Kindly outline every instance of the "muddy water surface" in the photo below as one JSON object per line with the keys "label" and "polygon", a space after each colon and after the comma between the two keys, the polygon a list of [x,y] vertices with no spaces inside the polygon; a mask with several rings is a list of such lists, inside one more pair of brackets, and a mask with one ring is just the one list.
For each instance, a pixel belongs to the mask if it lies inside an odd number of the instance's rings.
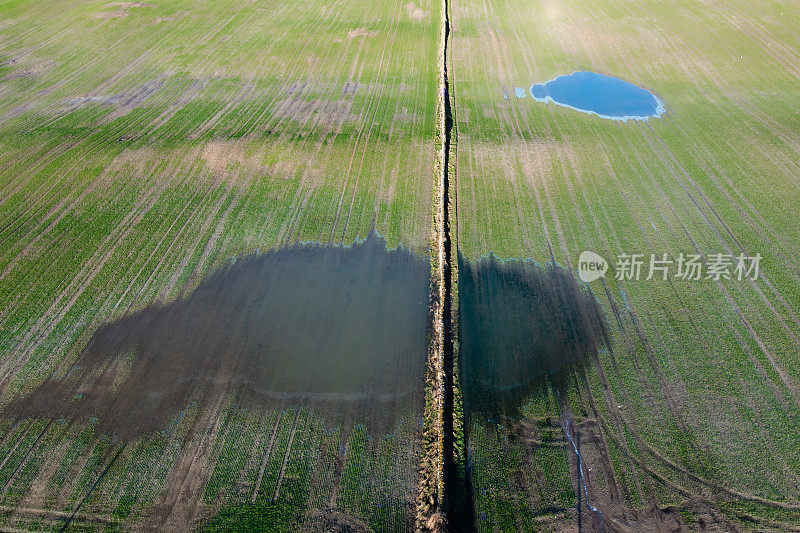
{"label": "muddy water surface", "polygon": [[212,391],[235,392],[239,401],[267,409],[298,402],[326,414],[337,424],[360,423],[378,431],[390,431],[401,415],[421,414],[424,390],[429,279],[428,262],[403,249],[387,250],[384,239],[372,234],[365,242],[344,248],[313,245],[291,247],[241,259],[206,279],[188,296],[166,304],[154,304],[99,328],[66,376],[45,381],[27,398],[8,405],[6,415],[88,419],[97,415],[100,429],[126,439],[162,427],[190,402],[205,402]]}
{"label": "muddy water surface", "polygon": [[[125,439],[165,427],[187,405],[206,402],[213,392],[236,395],[236,402],[249,407],[272,409],[301,404],[329,419],[332,425],[364,424],[371,432],[391,432],[402,416],[421,416],[424,397],[429,279],[428,262],[404,249],[387,250],[385,240],[374,235],[351,247],[296,246],[242,258],[203,281],[190,295],[165,304],[155,304],[98,328],[69,371],[42,383],[32,394],[7,406],[4,414],[16,417],[61,417],[87,420],[97,416],[99,429]],[[573,274],[555,266],[543,267],[529,261],[500,261],[493,256],[471,263],[461,260],[459,284],[461,364],[466,414],[494,419],[516,416],[523,401],[532,393],[554,384],[594,356],[605,341],[606,325],[602,310],[586,287],[579,284]]]}

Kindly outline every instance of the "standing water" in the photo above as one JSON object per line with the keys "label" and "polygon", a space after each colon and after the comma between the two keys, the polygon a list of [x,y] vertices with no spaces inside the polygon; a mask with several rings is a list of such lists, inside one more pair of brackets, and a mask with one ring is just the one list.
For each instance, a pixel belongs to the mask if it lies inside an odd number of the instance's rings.
{"label": "standing water", "polygon": [[659,116],[666,110],[661,100],[649,91],[618,78],[593,72],[578,71],[568,75],[563,75],[541,84],[532,84],[529,90],[534,100],[541,102],[552,102],[558,105],[596,115],[601,118],[625,121],[629,119],[642,120]]}
{"label": "standing water", "polygon": [[346,247],[308,245],[289,247],[243,258],[204,279],[192,293],[169,303],[155,303],[98,328],[66,377],[47,379],[26,398],[5,407],[6,413],[21,416],[99,417],[99,428],[121,437],[133,437],[163,427],[192,400],[196,402],[215,386],[223,385],[237,393],[239,402],[269,410],[290,404],[314,406],[315,412],[333,424],[364,424],[371,433],[391,432],[402,416],[420,416],[424,392],[429,276],[428,262],[402,248],[387,250],[385,239],[373,234],[365,242]]}

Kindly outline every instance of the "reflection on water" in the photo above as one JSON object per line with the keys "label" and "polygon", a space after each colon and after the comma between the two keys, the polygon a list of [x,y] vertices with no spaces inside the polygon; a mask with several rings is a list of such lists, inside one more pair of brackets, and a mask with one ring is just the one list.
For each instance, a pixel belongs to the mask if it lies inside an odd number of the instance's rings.
{"label": "reflection on water", "polygon": [[497,421],[505,417],[518,417],[521,404],[530,395],[566,378],[580,365],[591,359],[601,345],[607,342],[607,328],[601,308],[588,289],[578,283],[572,273],[553,265],[544,268],[532,262],[515,260],[501,262],[493,255],[472,264],[459,260],[459,314],[461,366],[466,417],[479,417]]}
{"label": "reflection on water", "polygon": [[562,106],[597,115],[602,118],[625,121],[629,119],[642,120],[659,116],[664,112],[664,104],[653,94],[647,90],[618,78],[593,72],[580,71],[567,75],[563,75],[541,84],[533,84],[528,90],[535,100],[542,102],[553,102]]}
{"label": "reflection on water", "polygon": [[160,428],[191,401],[204,401],[214,389],[237,392],[241,401],[264,408],[278,407],[284,402],[303,403],[337,424],[365,424],[370,430],[391,431],[400,416],[420,416],[423,401],[429,282],[428,262],[401,248],[387,251],[384,239],[372,234],[365,242],[345,248],[310,245],[292,247],[244,258],[206,279],[191,295],[167,304],[153,305],[98,328],[66,378],[47,380],[25,399],[8,405],[5,415],[86,418],[99,415],[100,429],[125,438]]}

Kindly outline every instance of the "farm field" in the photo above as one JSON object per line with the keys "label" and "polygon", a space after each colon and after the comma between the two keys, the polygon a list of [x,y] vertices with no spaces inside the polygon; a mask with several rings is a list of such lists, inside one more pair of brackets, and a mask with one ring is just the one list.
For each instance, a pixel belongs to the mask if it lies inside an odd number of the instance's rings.
{"label": "farm field", "polygon": [[[800,208],[800,6],[769,1],[707,0],[461,0],[339,1],[155,0],[142,2],[10,0],[0,4],[0,531],[800,531],[800,226],[795,222]],[[659,117],[617,122],[555,104],[544,83],[575,71],[613,76],[655,94]],[[647,275],[649,257],[760,257],[759,276],[703,276]],[[591,250],[612,265],[604,278],[580,281],[577,258]],[[641,276],[616,277],[618,257],[642,256]]]}
{"label": "farm field", "polygon": [[[469,313],[461,296],[462,379],[465,390],[467,464],[477,531],[575,530],[579,471],[572,443],[580,433],[586,492],[579,495],[601,511],[606,531],[706,530],[788,531],[800,528],[800,503],[798,499],[800,423],[798,230],[800,147],[797,79],[800,66],[800,12],[796,4],[721,0],[656,2],[600,0],[465,0],[451,3],[451,50],[449,67],[455,134],[453,151],[458,250],[466,264],[494,252],[500,259],[529,258],[543,266],[553,262],[577,279],[578,256],[586,249],[598,253],[613,265],[606,277],[588,284],[608,323],[609,344],[600,343],[594,356],[545,385],[532,386],[516,411],[495,418],[482,412],[485,402],[469,405],[469,382],[490,373],[526,376],[513,354],[527,345],[512,339],[496,369],[468,365]],[[667,107],[660,119],[618,122],[532,99],[527,87],[579,70],[615,76],[653,92]],[[611,273],[619,254],[666,254],[675,259],[681,254],[762,256],[759,279],[675,279],[644,279],[617,279]],[[460,272],[460,290],[490,291],[498,279]],[[583,506],[582,521],[587,531],[600,528],[600,515]],[[547,350],[548,337],[533,342]]]}
{"label": "farm field", "polygon": [[0,397],[0,530],[291,530],[347,526],[378,531],[413,529],[424,398],[430,223],[433,206],[434,119],[439,3],[413,0],[367,6],[359,2],[249,2],[245,1],[53,2],[17,0],[0,4]]}

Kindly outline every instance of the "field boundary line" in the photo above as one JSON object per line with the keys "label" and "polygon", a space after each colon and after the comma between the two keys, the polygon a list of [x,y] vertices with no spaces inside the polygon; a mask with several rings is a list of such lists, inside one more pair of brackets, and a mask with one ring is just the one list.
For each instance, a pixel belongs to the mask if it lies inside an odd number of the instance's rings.
{"label": "field boundary line", "polygon": [[454,508],[456,490],[452,490],[455,485],[456,463],[454,459],[454,427],[461,427],[460,423],[454,424],[454,404],[459,398],[454,390],[452,281],[454,272],[452,268],[451,211],[449,174],[451,141],[453,126],[452,108],[448,83],[448,44],[450,31],[449,0],[441,0],[441,18],[438,57],[438,83],[435,116],[437,147],[434,165],[435,180],[430,243],[430,258],[431,280],[429,302],[429,342],[426,373],[425,409],[423,426],[419,489],[417,500],[417,530],[422,531],[449,531],[448,511]]}

